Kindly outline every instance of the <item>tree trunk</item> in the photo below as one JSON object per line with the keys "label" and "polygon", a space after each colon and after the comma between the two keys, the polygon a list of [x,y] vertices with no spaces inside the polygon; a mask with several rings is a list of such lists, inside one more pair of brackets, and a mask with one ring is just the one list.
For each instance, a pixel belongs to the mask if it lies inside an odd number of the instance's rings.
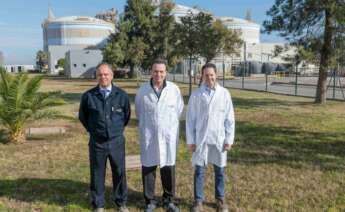
{"label": "tree trunk", "polygon": [[332,46],[332,38],[334,31],[334,29],[332,25],[331,15],[332,15],[329,10],[325,10],[325,23],[324,40],[321,52],[319,75],[316,94],[315,101],[315,103],[323,104],[326,103],[327,93],[327,73],[329,66],[331,56]]}
{"label": "tree trunk", "polygon": [[133,65],[130,65],[130,69],[128,73],[128,77],[131,78],[135,77],[134,76],[134,72],[135,70]]}
{"label": "tree trunk", "polygon": [[26,140],[25,134],[23,129],[21,129],[13,132],[11,131],[9,134],[9,138],[8,138],[10,143],[24,143]]}

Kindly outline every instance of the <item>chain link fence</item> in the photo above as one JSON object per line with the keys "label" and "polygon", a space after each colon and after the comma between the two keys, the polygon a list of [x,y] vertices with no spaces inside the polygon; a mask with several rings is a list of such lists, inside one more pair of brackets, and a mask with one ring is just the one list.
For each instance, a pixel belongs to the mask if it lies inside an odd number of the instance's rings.
{"label": "chain link fence", "polygon": [[[304,68],[297,68],[279,64],[254,62],[224,63],[216,63],[217,67],[218,82],[225,87],[230,88],[242,89],[258,91],[263,91],[281,94],[290,95],[310,97],[315,97],[318,78],[318,69]],[[327,81],[327,98],[337,100],[345,100],[345,73],[339,70],[332,71],[329,71]],[[187,66],[176,67],[171,70],[167,78],[172,81],[179,82],[189,83],[189,72]],[[196,63],[192,65],[191,75],[193,84],[199,84],[201,76],[201,64]]]}

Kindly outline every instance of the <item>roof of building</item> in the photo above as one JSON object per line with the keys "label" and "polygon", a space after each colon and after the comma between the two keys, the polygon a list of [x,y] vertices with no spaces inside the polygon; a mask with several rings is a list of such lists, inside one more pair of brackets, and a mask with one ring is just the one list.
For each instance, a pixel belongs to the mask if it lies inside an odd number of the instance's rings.
{"label": "roof of building", "polygon": [[178,4],[175,4],[175,6],[172,11],[173,14],[189,14],[187,13],[198,14],[200,11],[201,13],[201,10],[194,8]]}
{"label": "roof of building", "polygon": [[254,22],[243,19],[238,18],[234,17],[215,17],[218,19],[222,21],[224,23],[222,24],[229,25],[237,25],[242,26],[244,25],[254,27],[260,28],[260,25]]}
{"label": "roof of building", "polygon": [[92,24],[109,25],[115,25],[112,23],[110,23],[103,20],[92,17],[84,16],[64,16],[66,17],[62,17],[53,19],[47,19],[46,21],[49,23],[71,23]]}

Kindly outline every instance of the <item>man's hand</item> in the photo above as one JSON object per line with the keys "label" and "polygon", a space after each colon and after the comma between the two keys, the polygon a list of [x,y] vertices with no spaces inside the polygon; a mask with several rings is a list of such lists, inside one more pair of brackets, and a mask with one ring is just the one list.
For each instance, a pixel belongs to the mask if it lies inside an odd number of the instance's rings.
{"label": "man's hand", "polygon": [[195,144],[188,144],[188,148],[191,153],[195,152],[196,146]]}
{"label": "man's hand", "polygon": [[229,151],[230,150],[232,145],[230,144],[224,144],[223,148],[225,152],[226,151]]}

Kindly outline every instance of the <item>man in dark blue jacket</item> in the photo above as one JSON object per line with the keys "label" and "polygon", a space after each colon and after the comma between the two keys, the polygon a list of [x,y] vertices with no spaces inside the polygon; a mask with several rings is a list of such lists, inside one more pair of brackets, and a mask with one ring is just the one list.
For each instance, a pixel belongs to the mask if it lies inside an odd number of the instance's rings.
{"label": "man in dark blue jacket", "polygon": [[79,119],[90,135],[89,148],[91,183],[90,187],[91,191],[92,206],[94,207],[94,211],[100,212],[104,211],[105,199],[104,200],[105,186],[105,181],[106,165],[107,159],[109,159],[112,171],[113,191],[114,202],[122,212],[129,210],[126,208],[127,194],[127,187],[125,167],[125,139],[123,133],[126,126],[130,118],[130,105],[128,96],[125,91],[112,84],[113,73],[109,65],[105,63],[100,63],[96,69],[96,73],[98,85],[83,94],[81,100],[79,112]]}

